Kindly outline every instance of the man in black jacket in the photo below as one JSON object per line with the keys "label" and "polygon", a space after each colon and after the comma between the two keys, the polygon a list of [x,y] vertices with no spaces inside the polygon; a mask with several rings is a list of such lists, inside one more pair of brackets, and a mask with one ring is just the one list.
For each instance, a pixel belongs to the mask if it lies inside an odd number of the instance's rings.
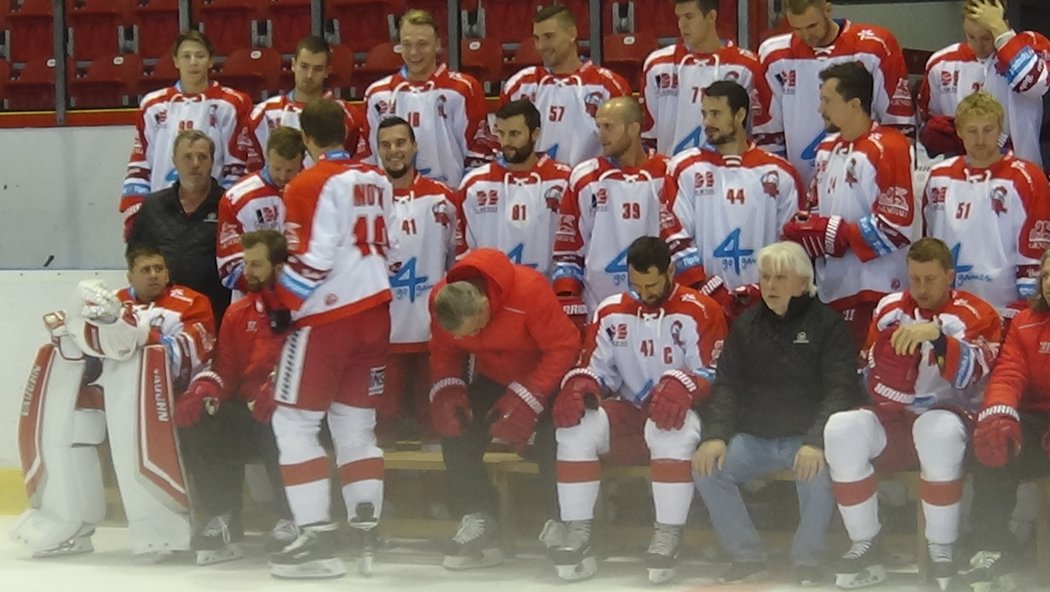
{"label": "man in black jacket", "polygon": [[230,291],[221,284],[216,263],[216,240],[218,206],[224,190],[210,175],[215,147],[213,142],[203,131],[188,129],[180,133],[175,139],[173,159],[178,178],[174,185],[146,196],[128,237],[128,247],[144,244],[154,247],[162,252],[169,266],[171,282],[185,286],[208,296],[216,319],[221,319],[230,301]]}
{"label": "man in black jacket", "polygon": [[830,414],[855,406],[862,394],[856,370],[857,350],[841,315],[817,300],[812,263],[799,245],[781,241],[762,248],[758,254],[762,305],[751,308],[733,322],[719,361],[709,408],[703,414],[703,440],[694,457],[695,482],[706,504],[719,540],[731,557],[733,566],[719,578],[722,584],[754,579],[765,573],[767,557],[764,547],[743,503],[738,485],[788,467],[794,470],[800,508],[800,523],[792,544],[791,557],[799,584],[817,583],[823,579],[821,564],[828,524],[835,507],[831,483],[823,456],[823,429]]}

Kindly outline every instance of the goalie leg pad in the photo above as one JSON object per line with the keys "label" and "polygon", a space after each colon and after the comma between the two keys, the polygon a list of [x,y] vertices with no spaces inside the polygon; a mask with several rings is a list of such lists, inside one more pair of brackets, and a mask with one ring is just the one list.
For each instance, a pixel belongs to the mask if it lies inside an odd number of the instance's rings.
{"label": "goalie leg pad", "polygon": [[115,469],[128,522],[131,551],[136,555],[166,554],[174,551],[190,549],[191,530],[189,497],[173,421],[173,401],[167,355],[163,346],[149,346],[125,362],[105,359],[102,380],[104,387],[108,429]]}

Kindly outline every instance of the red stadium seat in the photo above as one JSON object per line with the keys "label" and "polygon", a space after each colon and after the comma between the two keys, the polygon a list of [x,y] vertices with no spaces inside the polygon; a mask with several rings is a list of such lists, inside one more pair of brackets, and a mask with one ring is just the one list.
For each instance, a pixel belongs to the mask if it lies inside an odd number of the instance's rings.
{"label": "red stadium seat", "polygon": [[327,87],[340,97],[345,99],[363,93],[364,88],[354,89],[355,64],[353,52],[344,45],[332,46],[332,51],[330,64],[331,70],[326,83]]}
{"label": "red stadium seat", "polygon": [[138,0],[134,9],[136,24],[136,38],[138,42],[138,48],[137,53],[144,58],[170,57],[173,43],[180,32],[179,15],[179,0]]}
{"label": "red stadium seat", "polygon": [[909,75],[924,76],[926,64],[934,52],[928,50],[914,49],[909,49],[905,48],[902,51]]}
{"label": "red stadium seat", "polygon": [[648,55],[656,46],[656,38],[651,35],[612,34],[605,36],[603,42],[603,65],[627,79],[636,92],[640,89],[640,76],[643,64]]}
{"label": "red stadium seat", "polygon": [[283,54],[290,54],[294,52],[296,46],[301,39],[311,34],[311,0],[268,0],[268,18],[270,26],[271,42],[271,47]]}
{"label": "red stadium seat", "polygon": [[248,94],[254,102],[258,102],[269,96],[276,95],[280,87],[280,76],[282,69],[282,63],[280,53],[270,48],[260,48],[256,49],[242,48],[235,51],[228,56],[222,66],[221,72],[217,77],[220,83]]}
{"label": "red stadium seat", "polygon": [[255,47],[255,38],[252,25],[261,19],[255,0],[193,0],[191,7],[194,22],[199,24],[201,31],[205,33],[215,46],[217,55],[229,55],[236,50]]}
{"label": "red stadium seat", "polygon": [[53,56],[53,17],[51,0],[25,0],[19,3],[11,3],[6,14],[7,27],[10,32],[10,62],[37,62]]}
{"label": "red stadium seat", "polygon": [[376,46],[391,41],[390,15],[400,16],[405,3],[398,0],[394,1],[378,0],[327,0],[325,10],[326,17],[336,20],[340,43],[347,46],[356,52],[365,52]]}
{"label": "red stadium seat", "polygon": [[8,108],[6,104],[6,87],[11,75],[11,65],[8,61],[0,59],[0,108],[5,110]]}
{"label": "red stadium seat", "polygon": [[165,56],[158,59],[152,68],[146,69],[139,81],[139,91],[143,96],[149,92],[174,85],[179,79],[179,73],[175,66],[171,56]]}
{"label": "red stadium seat", "polygon": [[[666,0],[602,0],[602,11],[603,25],[605,33],[627,32],[659,38],[679,38],[679,32],[673,2]],[[737,27],[738,17],[737,0],[719,0],[718,32],[721,39],[737,40]],[[614,29],[615,24],[620,30]]]}
{"label": "red stadium seat", "polygon": [[498,91],[498,83],[502,74],[502,47],[497,41],[485,38],[481,39],[463,39],[460,44],[461,50],[461,71],[473,76],[482,82],[493,85],[493,89]]}
{"label": "red stadium seat", "polygon": [[530,37],[521,41],[512,58],[503,64],[503,72],[502,79],[506,80],[520,70],[528,66],[537,65],[542,64],[542,59],[536,47],[533,39]]}
{"label": "red stadium seat", "polygon": [[77,109],[108,108],[137,106],[138,82],[142,74],[143,67],[141,58],[136,55],[119,55],[108,59],[99,59],[92,61],[83,75],[71,78],[70,83],[71,106]]}
{"label": "red stadium seat", "polygon": [[121,52],[121,26],[128,21],[132,0],[78,0],[68,6],[66,16],[68,20],[70,45],[73,57],[78,60],[92,60],[110,57]]}
{"label": "red stadium seat", "polygon": [[392,74],[402,67],[404,63],[399,52],[401,48],[393,42],[388,42],[378,45],[369,51],[363,64],[354,71],[353,77],[354,81],[353,85],[362,95],[368,85],[385,76]]}
{"label": "red stadium seat", "polygon": [[55,62],[53,58],[28,61],[24,67],[15,74],[16,78],[9,80],[6,85],[9,109],[15,111],[40,110],[46,111],[55,110]]}

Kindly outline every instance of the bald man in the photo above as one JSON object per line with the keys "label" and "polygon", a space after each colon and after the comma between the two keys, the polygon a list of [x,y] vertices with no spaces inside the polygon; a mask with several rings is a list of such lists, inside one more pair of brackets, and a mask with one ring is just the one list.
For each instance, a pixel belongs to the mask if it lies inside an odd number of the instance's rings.
{"label": "bald man", "polygon": [[569,180],[569,190],[562,201],[560,222],[555,239],[555,269],[553,277],[555,290],[567,304],[576,298],[592,312],[603,299],[628,290],[626,254],[628,246],[639,236],[661,236],[671,247],[672,262],[678,281],[687,285],[701,284],[704,279],[699,254],[675,217],[660,199],[668,162],[666,156],[645,152],[641,137],[643,114],[640,104],[632,97],[617,97],[602,103],[595,115],[603,156],[585,161],[575,167]]}

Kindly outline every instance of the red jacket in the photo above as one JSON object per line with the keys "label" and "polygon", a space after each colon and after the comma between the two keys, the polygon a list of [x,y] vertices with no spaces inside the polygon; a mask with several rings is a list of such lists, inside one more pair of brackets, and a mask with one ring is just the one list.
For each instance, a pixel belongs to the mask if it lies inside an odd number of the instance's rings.
{"label": "red jacket", "polygon": [[223,389],[221,398],[225,400],[237,397],[246,402],[256,399],[258,392],[274,370],[281,352],[284,337],[273,333],[270,327],[268,314],[259,294],[249,293],[245,297],[232,304],[224,314],[215,354],[210,371],[202,374],[210,374],[209,378],[216,381]]}
{"label": "red jacket", "polygon": [[[433,384],[448,378],[464,379],[468,356],[474,354],[477,373],[503,385],[518,382],[543,402],[558,386],[563,376],[577,361],[580,350],[580,335],[574,324],[565,314],[546,277],[529,267],[513,264],[501,251],[483,248],[471,252],[455,265],[431,293],[432,335],[430,342],[431,377]],[[436,322],[433,313],[433,298],[446,283],[471,279],[484,279],[491,312],[490,321],[477,335],[456,339]]]}
{"label": "red jacket", "polygon": [[1050,312],[1039,312],[1028,309],[1019,313],[1013,320],[986,389],[981,417],[999,413],[1015,415],[1018,410],[1050,416]]}

